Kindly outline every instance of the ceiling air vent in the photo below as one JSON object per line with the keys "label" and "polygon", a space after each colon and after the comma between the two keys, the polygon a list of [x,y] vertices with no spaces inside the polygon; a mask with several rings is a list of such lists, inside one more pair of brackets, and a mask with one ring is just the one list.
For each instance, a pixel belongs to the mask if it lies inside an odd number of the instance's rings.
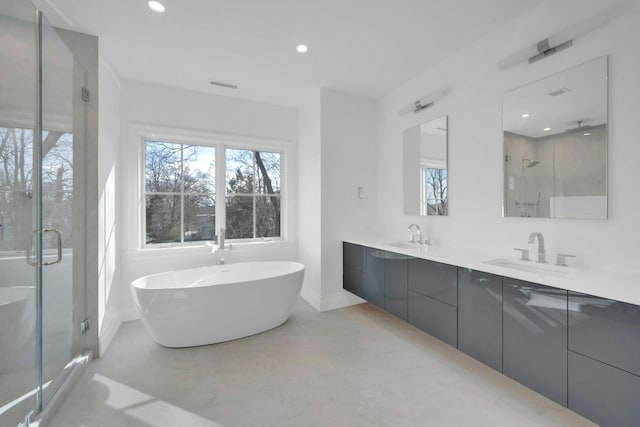
{"label": "ceiling air vent", "polygon": [[547,94],[547,95],[552,96],[557,96],[565,94],[571,92],[571,89],[564,87],[557,89]]}
{"label": "ceiling air vent", "polygon": [[211,85],[223,87],[233,89],[237,89],[238,87],[238,85],[213,80],[208,81]]}

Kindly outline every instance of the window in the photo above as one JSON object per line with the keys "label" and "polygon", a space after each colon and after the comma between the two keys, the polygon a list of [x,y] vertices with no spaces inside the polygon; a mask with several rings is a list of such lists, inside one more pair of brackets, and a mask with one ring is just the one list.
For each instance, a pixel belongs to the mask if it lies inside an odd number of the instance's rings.
{"label": "window", "polygon": [[447,169],[445,168],[422,166],[420,170],[421,190],[421,215],[447,215]]}
{"label": "window", "polygon": [[282,152],[229,147],[222,144],[200,145],[144,139],[145,189],[144,199],[145,245],[150,246],[214,240],[220,228],[225,228],[226,239],[250,240],[281,237],[281,176]]}

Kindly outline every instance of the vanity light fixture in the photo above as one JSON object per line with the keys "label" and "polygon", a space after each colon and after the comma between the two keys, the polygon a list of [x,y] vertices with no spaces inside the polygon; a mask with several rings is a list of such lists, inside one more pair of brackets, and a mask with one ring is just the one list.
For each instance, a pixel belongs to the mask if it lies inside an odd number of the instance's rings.
{"label": "vanity light fixture", "polygon": [[574,24],[536,43],[510,55],[502,60],[498,62],[497,66],[500,70],[504,70],[524,61],[528,61],[529,64],[533,63],[557,52],[573,46],[574,40],[582,36],[607,24],[610,18],[608,12],[604,12]]}
{"label": "vanity light fixture", "polygon": [[551,128],[549,127],[547,127],[542,130],[546,132],[551,130]]}
{"label": "vanity light fixture", "polygon": [[530,117],[530,113],[524,113],[520,116],[523,118],[527,118]]}
{"label": "vanity light fixture", "polygon": [[434,106],[435,102],[438,101],[450,93],[450,88],[445,88],[445,89],[434,92],[428,95],[424,96],[413,102],[401,108],[398,112],[399,115],[404,115],[408,114],[412,112],[417,113],[423,110]]}
{"label": "vanity light fixture", "polygon": [[303,54],[308,52],[309,49],[307,45],[303,44],[298,44],[296,47],[296,51],[299,53]]}
{"label": "vanity light fixture", "polygon": [[587,132],[582,135],[586,136],[590,136],[592,134],[589,132]]}
{"label": "vanity light fixture", "polygon": [[159,1],[155,0],[150,0],[147,2],[147,6],[153,11],[157,13],[163,13],[167,10],[165,4]]}

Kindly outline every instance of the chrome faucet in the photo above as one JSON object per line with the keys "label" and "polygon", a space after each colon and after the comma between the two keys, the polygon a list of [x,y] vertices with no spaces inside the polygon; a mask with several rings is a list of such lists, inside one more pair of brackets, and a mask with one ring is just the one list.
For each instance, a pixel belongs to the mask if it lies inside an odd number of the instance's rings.
{"label": "chrome faucet", "polygon": [[544,246],[544,238],[542,234],[538,232],[532,232],[529,236],[529,241],[528,241],[530,244],[535,242],[536,236],[538,239],[538,257],[537,262],[540,263],[546,263],[546,252]]}
{"label": "chrome faucet", "polygon": [[[408,228],[408,232],[410,233],[411,238],[410,243],[414,243],[423,244],[423,243],[420,226],[414,223],[415,224],[411,224]],[[416,242],[415,238],[415,234],[414,234],[412,229],[413,229],[414,227],[417,232],[418,237],[418,241]]]}
{"label": "chrome faucet", "polygon": [[220,228],[218,236],[218,246],[212,249],[212,253],[218,254],[218,264],[222,265],[225,264],[224,254],[225,250],[232,250],[232,244],[225,245],[225,228]]}
{"label": "chrome faucet", "polygon": [[225,228],[220,228],[220,230],[218,236],[218,250],[224,250],[225,246]]}

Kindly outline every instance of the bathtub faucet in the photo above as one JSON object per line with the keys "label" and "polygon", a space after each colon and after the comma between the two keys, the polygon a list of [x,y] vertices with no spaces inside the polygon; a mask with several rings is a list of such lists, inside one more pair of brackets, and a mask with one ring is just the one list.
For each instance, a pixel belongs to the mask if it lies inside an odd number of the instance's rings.
{"label": "bathtub faucet", "polygon": [[225,229],[221,227],[218,236],[218,246],[212,249],[212,253],[216,254],[218,258],[218,264],[225,264],[224,254],[225,250],[232,250],[232,244],[225,245]]}

